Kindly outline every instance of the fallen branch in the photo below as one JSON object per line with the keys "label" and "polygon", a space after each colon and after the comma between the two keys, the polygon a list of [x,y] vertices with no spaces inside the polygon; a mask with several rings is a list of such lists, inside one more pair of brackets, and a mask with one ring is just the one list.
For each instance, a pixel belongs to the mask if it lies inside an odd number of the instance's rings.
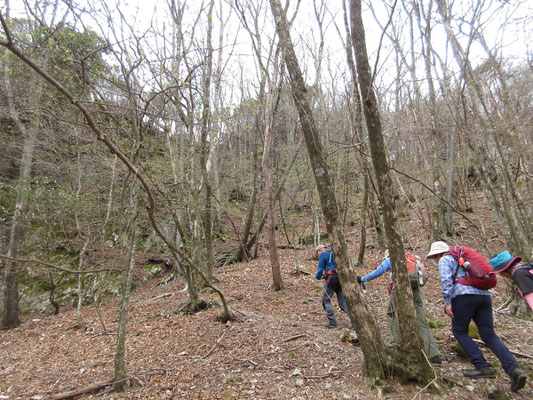
{"label": "fallen branch", "polygon": [[322,375],[308,376],[303,375],[302,377],[305,379],[324,379],[333,376],[337,376],[342,371],[333,371]]}
{"label": "fallen branch", "polygon": [[424,351],[422,351],[422,353],[428,364],[431,368],[434,374],[434,376],[433,380],[428,383],[425,387],[418,391],[412,399],[413,400],[415,400],[417,396],[418,397],[422,398],[421,396],[422,392],[423,392],[429,387],[436,381],[438,376],[436,371],[433,365],[428,358],[428,357]]}
{"label": "fallen branch", "polygon": [[114,378],[109,378],[107,380],[93,384],[81,389],[49,396],[50,397],[45,397],[45,400],[56,400],[71,399],[85,394],[97,392],[114,383]]}
{"label": "fallen branch", "polygon": [[288,342],[294,340],[295,340],[302,337],[307,337],[307,335],[305,334],[298,334],[300,335],[293,336],[288,338],[284,340],[284,342]]}
{"label": "fallen branch", "polygon": [[119,272],[122,270],[115,268],[105,268],[93,270],[86,270],[78,271],[72,270],[49,263],[45,262],[35,259],[31,259],[15,258],[0,254],[0,258],[2,258],[13,261],[22,262],[31,262],[39,264],[66,272],[74,274],[82,274],[95,273],[113,271]]}
{"label": "fallen branch", "polygon": [[508,299],[505,300],[496,310],[496,312],[500,312],[504,309],[512,302],[513,298],[512,296],[509,296]]}
{"label": "fallen branch", "polygon": [[226,331],[224,331],[224,332],[220,338],[218,340],[211,348],[208,353],[201,358],[202,359],[204,359],[208,357],[219,343],[221,342],[224,337],[226,333]]}
{"label": "fallen branch", "polygon": [[242,359],[239,361],[244,362],[248,362],[255,366],[258,366],[259,364],[250,359]]}

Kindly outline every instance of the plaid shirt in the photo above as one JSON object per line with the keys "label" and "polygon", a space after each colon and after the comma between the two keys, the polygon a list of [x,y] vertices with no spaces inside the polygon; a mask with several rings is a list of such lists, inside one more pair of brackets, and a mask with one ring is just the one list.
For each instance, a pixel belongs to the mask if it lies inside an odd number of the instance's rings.
{"label": "plaid shirt", "polygon": [[469,294],[491,295],[489,291],[476,288],[472,286],[463,285],[458,283],[454,283],[453,275],[457,269],[457,278],[462,278],[466,277],[466,271],[462,268],[458,269],[458,262],[451,254],[447,253],[439,260],[439,271],[441,282],[442,294],[446,305],[450,305],[453,298],[460,295]]}

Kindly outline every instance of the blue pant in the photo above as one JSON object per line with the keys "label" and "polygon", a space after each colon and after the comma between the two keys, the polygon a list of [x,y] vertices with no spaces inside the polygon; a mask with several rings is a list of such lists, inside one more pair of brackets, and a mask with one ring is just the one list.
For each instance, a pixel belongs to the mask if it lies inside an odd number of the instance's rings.
{"label": "blue pant", "polygon": [[478,370],[489,366],[486,360],[478,346],[468,334],[469,323],[472,319],[477,327],[482,340],[492,351],[498,358],[503,368],[508,374],[512,371],[516,364],[516,360],[506,346],[496,334],[494,330],[491,297],[487,295],[466,294],[457,296],[452,301],[452,309],[454,316],[452,320],[452,331],[456,339],[466,353],[472,363]]}
{"label": "blue pant", "polygon": [[337,294],[337,298],[340,308],[349,316],[348,308],[347,307],[342,290],[337,291],[337,292],[333,289],[329,287],[326,282],[323,289],[323,295],[322,304],[325,310],[327,318],[328,318],[330,325],[336,325],[336,320],[334,314],[334,309],[331,300],[335,293]]}

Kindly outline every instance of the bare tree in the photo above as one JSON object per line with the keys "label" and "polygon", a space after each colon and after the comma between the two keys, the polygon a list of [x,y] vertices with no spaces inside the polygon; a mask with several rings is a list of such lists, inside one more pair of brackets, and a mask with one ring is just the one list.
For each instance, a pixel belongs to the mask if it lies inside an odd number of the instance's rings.
{"label": "bare tree", "polygon": [[340,220],[335,196],[332,186],[327,164],[324,160],[322,146],[311,108],[307,96],[307,90],[292,43],[285,13],[278,0],[270,0],[271,9],[275,19],[277,32],[280,39],[285,58],[285,63],[291,79],[293,90],[293,95],[300,117],[303,131],[319,195],[329,237],[336,256],[336,263],[338,267],[339,275],[350,313],[350,317],[359,337],[364,356],[366,373],[373,378],[383,377],[387,375],[385,370],[388,363],[384,344],[376,324],[370,313],[367,304],[362,300],[355,277],[350,269],[348,249]]}
{"label": "bare tree", "polygon": [[428,382],[432,377],[433,373],[431,367],[425,358],[420,356],[423,350],[423,344],[416,318],[407,276],[407,270],[402,239],[397,229],[396,203],[398,196],[390,174],[382,132],[380,116],[376,98],[372,86],[372,77],[366,49],[365,32],[361,15],[361,0],[350,0],[351,29],[355,52],[360,90],[363,101],[363,108],[369,134],[370,147],[376,178],[379,199],[383,209],[385,230],[390,254],[398,305],[396,315],[399,326],[399,365],[408,365],[409,369],[400,370],[400,375],[405,379],[416,379],[422,382]]}
{"label": "bare tree", "polygon": [[[6,86],[9,113],[10,117],[24,137],[24,142],[17,186],[17,197],[10,228],[9,241],[7,249],[7,256],[17,259],[23,239],[24,225],[22,221],[25,211],[34,151],[38,131],[42,116],[39,112],[39,105],[43,90],[43,85],[36,73],[32,72],[30,85],[32,93],[28,97],[30,114],[29,123],[24,123],[25,118],[17,112],[14,103],[14,82],[12,81],[9,64],[4,63],[4,79]],[[8,329],[17,327],[20,323],[19,312],[19,292],[18,287],[19,269],[16,261],[6,259],[5,269],[4,308],[2,323],[3,328]],[[43,53],[40,60],[43,70],[48,70],[49,53]],[[35,49],[43,44],[38,41],[39,35],[34,34],[32,45]],[[53,12],[52,21],[56,18],[58,5],[56,1]],[[35,34],[39,28],[37,24],[32,27]],[[9,7],[5,12],[8,16]]]}

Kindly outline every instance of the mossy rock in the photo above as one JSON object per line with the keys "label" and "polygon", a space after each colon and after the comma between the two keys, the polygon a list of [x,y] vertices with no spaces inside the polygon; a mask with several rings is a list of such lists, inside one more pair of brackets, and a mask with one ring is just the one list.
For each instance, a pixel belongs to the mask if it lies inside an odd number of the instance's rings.
{"label": "mossy rock", "polygon": [[148,280],[161,277],[166,273],[167,269],[165,265],[161,263],[146,263],[148,264],[144,264],[141,268],[146,274]]}

